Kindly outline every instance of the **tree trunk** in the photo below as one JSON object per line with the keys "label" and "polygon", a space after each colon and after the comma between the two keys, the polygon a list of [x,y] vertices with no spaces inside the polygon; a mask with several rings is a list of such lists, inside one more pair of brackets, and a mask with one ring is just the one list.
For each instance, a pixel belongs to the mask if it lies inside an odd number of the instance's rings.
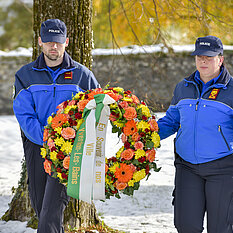
{"label": "tree trunk", "polygon": [[[73,59],[81,63],[91,69],[92,57],[91,53],[92,47],[92,0],[34,0],[33,11],[34,22],[33,25],[34,34],[33,43],[33,56],[32,58],[34,61],[40,52],[40,48],[38,44],[38,39],[40,31],[40,26],[42,22],[50,18],[58,18],[65,22],[67,28],[68,36],[70,40],[67,50]],[[22,163],[22,171],[19,185],[6,213],[2,218],[4,221],[13,220],[28,221],[29,227],[37,228],[37,220],[35,216],[35,212],[31,209],[27,186],[27,175],[25,162]],[[72,197],[64,213],[64,221],[65,229],[68,229],[68,226],[72,228],[88,227],[88,226],[99,223],[99,221],[94,204],[90,205],[84,202],[75,200]]]}

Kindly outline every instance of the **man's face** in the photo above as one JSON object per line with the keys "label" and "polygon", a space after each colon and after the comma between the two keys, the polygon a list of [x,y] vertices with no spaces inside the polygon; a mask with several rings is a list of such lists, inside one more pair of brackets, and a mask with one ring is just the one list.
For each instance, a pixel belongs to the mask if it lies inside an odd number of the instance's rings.
{"label": "man's face", "polygon": [[196,56],[196,67],[199,72],[201,77],[206,78],[204,77],[211,79],[217,77],[219,73],[221,65],[222,65],[223,61],[224,58],[221,56],[207,57],[209,56]]}
{"label": "man's face", "polygon": [[39,40],[39,45],[41,46],[42,50],[42,51],[47,59],[52,62],[58,61],[62,59],[65,51],[65,49],[68,45],[69,40],[67,38],[65,43],[63,44],[55,42],[51,42],[43,43],[40,37]]}

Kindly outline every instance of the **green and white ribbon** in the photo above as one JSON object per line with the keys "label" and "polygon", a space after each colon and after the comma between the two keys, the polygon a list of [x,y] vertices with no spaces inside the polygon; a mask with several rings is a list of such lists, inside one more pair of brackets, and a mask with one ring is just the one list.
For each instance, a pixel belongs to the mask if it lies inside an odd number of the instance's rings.
{"label": "green and white ribbon", "polygon": [[105,200],[105,149],[106,135],[107,125],[110,113],[110,109],[108,105],[116,101],[106,94],[99,94],[95,95],[93,100],[89,101],[84,110],[83,116],[84,120],[77,133],[76,136],[71,154],[69,169],[68,183],[67,190],[68,195],[74,198],[85,201],[91,204],[91,200]]}

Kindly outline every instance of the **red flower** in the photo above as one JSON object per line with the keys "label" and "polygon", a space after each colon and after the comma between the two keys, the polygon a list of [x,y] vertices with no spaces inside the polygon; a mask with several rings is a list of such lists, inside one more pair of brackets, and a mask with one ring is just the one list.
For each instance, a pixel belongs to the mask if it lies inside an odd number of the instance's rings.
{"label": "red flower", "polygon": [[57,154],[57,158],[63,160],[65,156],[62,151],[59,151]]}
{"label": "red flower", "polygon": [[75,118],[77,119],[81,119],[82,117],[82,113],[79,112],[75,114]]}
{"label": "red flower", "polygon": [[132,92],[129,90],[128,90],[123,93],[130,95]]}
{"label": "red flower", "polygon": [[145,120],[145,122],[148,118],[144,115],[142,116],[142,120]]}
{"label": "red flower", "polygon": [[70,116],[74,114],[74,111],[70,110],[68,114],[70,115]]}
{"label": "red flower", "polygon": [[62,169],[61,168],[57,168],[57,170],[56,171],[60,173],[62,173]]}
{"label": "red flower", "polygon": [[131,144],[129,142],[125,142],[124,145],[125,148],[128,149],[129,149]]}
{"label": "red flower", "polygon": [[51,152],[56,151],[56,147],[54,145],[51,149]]}
{"label": "red flower", "polygon": [[68,176],[64,173],[62,173],[62,178],[66,180],[68,179]]}
{"label": "red flower", "polygon": [[147,157],[142,157],[137,160],[141,163],[145,162],[146,158]]}

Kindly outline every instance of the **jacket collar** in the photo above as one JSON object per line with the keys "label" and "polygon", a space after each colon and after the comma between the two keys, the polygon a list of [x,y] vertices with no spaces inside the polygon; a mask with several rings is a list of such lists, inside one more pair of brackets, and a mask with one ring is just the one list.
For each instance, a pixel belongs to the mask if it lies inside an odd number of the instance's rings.
{"label": "jacket collar", "polygon": [[[75,67],[75,63],[73,59],[69,56],[69,54],[65,51],[63,58],[63,60],[62,64],[61,69],[70,69]],[[33,68],[38,69],[47,69],[47,65],[46,65],[44,57],[44,53],[42,52],[35,61],[34,66],[33,64]]]}
{"label": "jacket collar", "polygon": [[[221,72],[222,72],[220,76],[216,82],[216,85],[225,86],[227,85],[231,78],[231,76],[227,69],[226,69],[224,65],[222,65],[221,68]],[[190,77],[183,79],[187,82],[194,82],[196,83],[195,79],[195,75],[196,71],[194,73],[189,76]]]}

